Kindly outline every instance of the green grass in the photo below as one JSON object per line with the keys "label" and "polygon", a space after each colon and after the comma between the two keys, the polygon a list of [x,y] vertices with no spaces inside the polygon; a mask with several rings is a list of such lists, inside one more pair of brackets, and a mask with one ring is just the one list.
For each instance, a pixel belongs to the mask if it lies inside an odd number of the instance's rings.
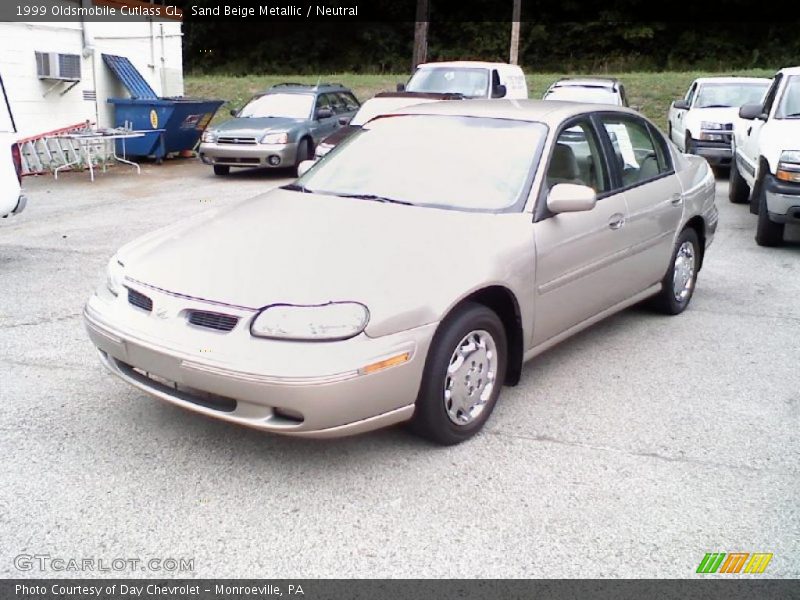
{"label": "green grass", "polygon": [[[325,75],[319,77],[258,75],[241,77],[210,75],[187,75],[185,79],[186,95],[222,99],[226,101],[215,117],[213,122],[220,122],[229,118],[229,109],[241,107],[250,96],[276,83],[287,81],[307,83],[326,82],[340,83],[352,89],[361,102],[368,99],[378,92],[394,90],[397,82],[406,81],[407,75],[398,74],[394,75],[360,74],[345,73]],[[630,103],[661,127],[666,127],[666,116],[671,101],[684,95],[691,82],[695,77],[721,75],[740,75],[770,77],[775,73],[774,69],[756,69],[725,72],[665,72],[593,73],[597,75],[617,77],[623,81],[628,94]],[[588,73],[536,73],[527,76],[530,98],[540,98],[549,85],[556,80],[565,76],[588,75]]]}

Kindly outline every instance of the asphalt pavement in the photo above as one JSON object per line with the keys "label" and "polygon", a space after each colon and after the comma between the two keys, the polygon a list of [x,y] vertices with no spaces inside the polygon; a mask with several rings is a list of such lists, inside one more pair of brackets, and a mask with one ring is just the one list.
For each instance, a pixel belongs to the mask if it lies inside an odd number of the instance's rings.
{"label": "asphalt pavement", "polygon": [[[309,577],[670,577],[691,577],[706,552],[773,552],[765,577],[800,577],[800,232],[791,231],[792,243],[782,248],[761,248],[754,243],[755,216],[727,200],[727,180],[718,180],[719,233],[708,253],[690,309],[678,317],[659,316],[637,307],[620,313],[552,349],[526,366],[520,386],[506,389],[485,431],[466,444],[447,448],[431,446],[400,427],[340,440],[316,441],[278,437],[211,420],[148,397],[105,372],[83,328],[81,311],[115,249],[133,237],[216,205],[229,206],[289,180],[290,173],[241,172],[222,179],[192,159],[144,165],[142,174],[117,166],[91,183],[85,173],[25,179],[29,205],[23,214],[0,224],[0,577],[82,576]],[[99,569],[117,559],[147,560],[192,559],[192,570]],[[95,572],[54,570],[52,559],[93,559]]]}

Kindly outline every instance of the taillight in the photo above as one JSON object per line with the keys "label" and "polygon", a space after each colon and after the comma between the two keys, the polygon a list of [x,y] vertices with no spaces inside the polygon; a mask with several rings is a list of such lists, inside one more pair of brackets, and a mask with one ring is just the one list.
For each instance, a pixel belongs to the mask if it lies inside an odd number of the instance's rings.
{"label": "taillight", "polygon": [[21,154],[19,146],[15,142],[11,147],[11,151],[14,164],[20,185],[22,181],[22,165]]}

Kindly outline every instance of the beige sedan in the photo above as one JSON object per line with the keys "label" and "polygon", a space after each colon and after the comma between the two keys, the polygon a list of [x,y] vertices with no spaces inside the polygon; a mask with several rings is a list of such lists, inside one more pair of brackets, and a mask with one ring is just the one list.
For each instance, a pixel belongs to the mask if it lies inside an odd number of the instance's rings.
{"label": "beige sedan", "polygon": [[633,111],[618,107],[560,102],[479,100],[428,104],[378,118],[310,168],[296,182],[225,210],[214,211],[146,236],[123,247],[109,262],[107,278],[85,305],[86,326],[104,365],[113,373],[144,392],[199,413],[277,433],[316,437],[348,435],[410,420],[413,430],[439,443],[453,444],[473,436],[489,418],[504,385],[517,384],[525,361],[605,317],[643,300],[669,315],[683,312],[690,302],[705,253],[717,226],[713,175],[703,158],[681,155],[651,123]]}

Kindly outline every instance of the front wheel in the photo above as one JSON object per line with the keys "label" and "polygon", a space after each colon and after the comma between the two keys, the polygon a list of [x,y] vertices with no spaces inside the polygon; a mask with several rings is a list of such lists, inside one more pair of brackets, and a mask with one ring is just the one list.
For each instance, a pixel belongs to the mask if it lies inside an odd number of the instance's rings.
{"label": "front wheel", "polygon": [[762,185],[759,191],[758,218],[755,238],[757,245],[768,247],[774,247],[783,245],[784,224],[780,223],[776,223],[770,220],[766,200],[766,196]]}
{"label": "front wheel", "polygon": [[480,304],[466,303],[445,319],[440,326],[429,350],[411,425],[412,430],[419,435],[442,445],[453,445],[469,439],[481,429],[488,419],[495,405],[505,378],[507,359],[507,338],[504,326],[495,312]]}
{"label": "front wheel", "polygon": [[228,175],[230,171],[230,167],[229,166],[221,165],[214,165],[213,168],[214,174],[218,176],[224,176]]}
{"label": "front wheel", "polygon": [[299,167],[300,163],[306,160],[309,160],[313,158],[313,150],[311,142],[308,138],[303,138],[298,144],[295,166],[296,168]]}
{"label": "front wheel", "polygon": [[701,249],[696,231],[690,227],[682,231],[677,240],[669,268],[662,281],[662,290],[650,301],[654,309],[669,315],[676,315],[682,313],[688,306],[694,292],[700,261],[700,255]]}
{"label": "front wheel", "polygon": [[688,132],[685,137],[684,148],[684,153],[689,154],[696,154],[696,150],[694,141]]}
{"label": "front wheel", "polygon": [[749,200],[750,191],[746,182],[740,173],[734,156],[729,173],[729,199],[731,203],[740,204],[746,204]]}

